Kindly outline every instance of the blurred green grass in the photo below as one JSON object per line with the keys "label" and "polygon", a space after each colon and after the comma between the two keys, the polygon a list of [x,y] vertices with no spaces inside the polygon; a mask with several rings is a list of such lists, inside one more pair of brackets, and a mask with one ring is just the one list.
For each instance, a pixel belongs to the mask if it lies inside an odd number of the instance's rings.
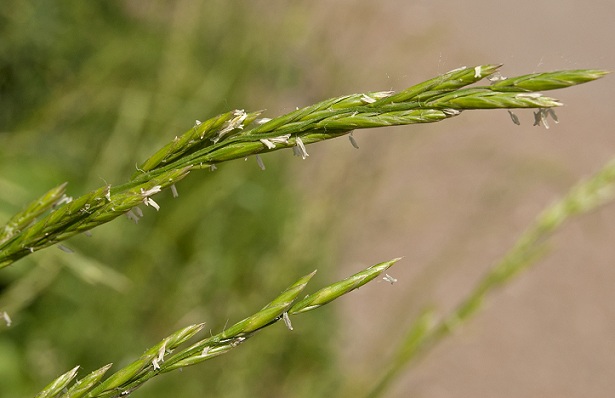
{"label": "blurred green grass", "polygon": [[[69,181],[68,194],[76,196],[105,183],[117,184],[127,179],[137,162],[201,119],[235,108],[262,109],[260,100],[297,87],[299,65],[280,39],[306,27],[296,23],[297,5],[278,6],[282,23],[273,24],[254,17],[263,4],[228,1],[131,2],[31,1],[8,0],[0,12],[0,192],[0,223],[37,195],[62,182]],[[267,169],[264,173],[253,162],[224,164],[215,172],[197,172],[178,185],[180,197],[160,196],[160,213],[148,208],[137,226],[123,218],[93,231],[93,237],[81,236],[66,242],[76,253],[68,254],[51,247],[12,266],[0,273],[0,307],[8,309],[15,324],[0,334],[0,396],[31,396],[58,375],[78,364],[84,373],[113,361],[120,367],[176,328],[204,320],[213,332],[259,308],[297,277],[318,267],[321,279],[336,257],[328,243],[327,222],[303,227],[302,205],[290,182],[289,152],[265,157]],[[180,373],[163,376],[142,388],[135,396],[166,397],[179,393],[183,396],[325,396],[335,393],[339,373],[332,352],[335,318],[329,308],[301,319],[301,327],[290,335],[284,327],[274,328],[231,354]]]}

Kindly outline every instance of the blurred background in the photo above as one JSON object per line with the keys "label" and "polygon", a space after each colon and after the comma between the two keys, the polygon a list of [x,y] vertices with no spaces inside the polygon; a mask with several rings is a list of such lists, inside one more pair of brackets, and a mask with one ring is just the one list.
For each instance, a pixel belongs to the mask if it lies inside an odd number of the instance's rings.
{"label": "blurred background", "polygon": [[[514,125],[505,111],[469,112],[442,123],[355,132],[359,151],[344,138],[307,147],[311,157],[303,161],[284,151],[262,156],[267,169],[261,172],[254,159],[223,164],[214,172],[194,172],[178,185],[178,200],[166,192],[156,197],[161,212],[147,208],[138,226],[122,218],[66,242],[75,254],[49,247],[0,271],[0,310],[8,310],[14,324],[0,329],[0,396],[31,396],[60,374],[79,364],[82,375],[112,361],[116,370],[178,328],[204,320],[212,334],[254,312],[300,276],[319,269],[312,290],[378,262],[405,255],[391,272],[397,284],[373,283],[327,307],[294,319],[293,333],[276,324],[231,353],[191,368],[157,377],[135,393],[134,397],[246,397],[361,396],[376,380],[415,317],[428,305],[445,313],[468,294],[481,275],[504,254],[542,209],[615,155],[615,138],[611,120],[615,79],[609,78],[552,94],[567,105],[558,111],[560,123],[547,129],[532,126],[532,111],[518,112],[522,126]],[[378,1],[150,1],[118,0],[102,2],[5,0],[0,12],[0,223],[54,185],[69,181],[67,193],[75,197],[100,186],[127,181],[136,164],[199,120],[233,109],[266,110],[265,116],[275,116],[332,96],[375,90],[399,90],[463,65],[502,63],[505,76],[560,69],[595,68],[615,70],[615,3],[610,1],[522,0],[514,2]],[[615,206],[607,206],[568,223],[552,240],[550,255],[489,299],[483,312],[399,378],[385,397],[545,397],[608,397],[615,389]]]}

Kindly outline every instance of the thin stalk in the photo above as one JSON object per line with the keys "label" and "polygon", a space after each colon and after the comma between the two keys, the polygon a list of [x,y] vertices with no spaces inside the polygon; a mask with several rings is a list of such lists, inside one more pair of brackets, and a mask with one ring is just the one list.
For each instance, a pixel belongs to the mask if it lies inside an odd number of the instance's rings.
{"label": "thin stalk", "polygon": [[381,397],[397,378],[405,368],[419,360],[441,341],[448,336],[457,328],[470,320],[478,311],[487,296],[510,281],[517,274],[537,262],[546,253],[546,242],[568,219],[591,211],[602,205],[613,202],[615,198],[615,158],[613,158],[598,172],[588,179],[576,185],[560,200],[547,207],[521,236],[513,247],[505,255],[475,286],[469,295],[450,313],[434,326],[433,321],[434,315],[433,311],[427,311],[417,319],[400,344],[389,366],[380,376],[374,386],[366,396],[371,398]]}

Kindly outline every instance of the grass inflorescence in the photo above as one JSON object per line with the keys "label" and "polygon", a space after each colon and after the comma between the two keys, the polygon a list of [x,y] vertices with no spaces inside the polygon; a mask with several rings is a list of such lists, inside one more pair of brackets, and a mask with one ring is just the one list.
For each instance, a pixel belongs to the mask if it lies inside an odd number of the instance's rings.
{"label": "grass inflorescence", "polygon": [[51,398],[55,397],[72,398],[91,397],[102,398],[126,396],[157,375],[200,363],[231,351],[261,330],[281,320],[285,322],[287,327],[292,330],[289,316],[295,315],[316,309],[360,287],[379,276],[397,262],[399,258],[374,265],[341,281],[328,286],[299,300],[298,298],[314,275],[315,271],[299,279],[259,311],[213,336],[200,340],[185,348],[180,348],[204,328],[204,323],[195,324],[183,328],[168,336],[157,344],[147,350],[136,360],[102,380],[106,372],[111,368],[111,364],[103,366],[70,385],[76,377],[79,367],[75,367],[53,381],[38,394],[36,398]]}
{"label": "grass inflorescence", "polygon": [[215,167],[218,163],[291,147],[295,153],[305,159],[308,155],[305,145],[345,135],[356,129],[437,122],[459,115],[463,110],[529,108],[549,109],[562,105],[557,99],[542,95],[539,91],[559,89],[598,79],[608,73],[601,70],[573,70],[531,74],[504,79],[493,79],[491,84],[483,86],[469,86],[496,73],[501,65],[480,65],[475,67],[463,67],[441,75],[397,93],[387,91],[348,95],[326,100],[272,119],[260,118],[261,112],[230,111],[203,122],[197,121],[192,128],[166,145],[141,164],[128,182],[115,186],[107,185],[73,200],[65,194],[66,184],[62,184],[47,193],[10,219],[0,231],[0,268],[6,267],[24,256],[110,221],[124,214],[139,218],[131,211],[142,205],[160,208],[151,196],[167,188],[172,188],[192,170]]}

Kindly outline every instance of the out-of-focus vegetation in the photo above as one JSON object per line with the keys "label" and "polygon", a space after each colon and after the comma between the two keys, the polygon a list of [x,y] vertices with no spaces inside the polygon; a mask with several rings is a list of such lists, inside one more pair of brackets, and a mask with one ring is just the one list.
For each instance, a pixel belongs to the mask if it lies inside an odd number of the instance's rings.
{"label": "out-of-focus vegetation", "polygon": [[[296,87],[300,61],[283,39],[308,28],[299,23],[297,5],[277,6],[276,24],[271,22],[259,2],[185,0],[174,2],[108,1],[104,2],[8,0],[0,12],[0,223],[19,210],[20,206],[61,182],[68,181],[68,195],[76,196],[102,184],[122,182],[132,174],[136,163],[201,119],[235,108],[260,109],[265,101]],[[213,333],[259,308],[292,280],[318,267],[322,279],[336,254],[328,244],[325,223],[305,223],[285,162],[292,160],[288,152],[265,157],[267,169],[264,173],[252,162],[227,163],[214,172],[197,172],[178,185],[179,199],[160,195],[158,214],[148,207],[138,226],[122,219],[67,242],[72,255],[50,247],[4,270],[0,275],[0,308],[10,314],[14,324],[0,333],[0,396],[32,396],[52,379],[78,364],[84,374],[109,362],[124,365],[172,331],[187,324],[205,321]],[[335,393],[338,375],[331,351],[333,316],[327,308],[316,316],[306,315],[292,334],[281,325],[260,335],[259,341],[218,359],[150,382],[136,396],[167,397],[228,396],[326,396]]]}

